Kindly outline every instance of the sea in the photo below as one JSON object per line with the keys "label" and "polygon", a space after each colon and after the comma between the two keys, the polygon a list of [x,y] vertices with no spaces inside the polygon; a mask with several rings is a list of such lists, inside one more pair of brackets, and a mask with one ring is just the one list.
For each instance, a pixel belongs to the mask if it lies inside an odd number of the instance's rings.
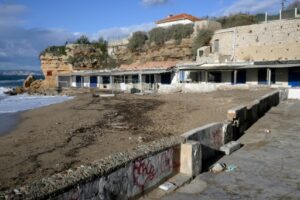
{"label": "sea", "polygon": [[[7,95],[3,93],[14,88],[18,86],[22,86],[24,81],[27,76],[21,75],[0,75],[0,135],[3,134],[12,128],[17,125],[18,119],[18,113],[22,111],[33,109],[49,105],[63,102],[73,98],[72,97],[66,96],[52,96],[32,95],[24,94],[12,96]],[[36,75],[34,79],[42,79],[45,77]]]}

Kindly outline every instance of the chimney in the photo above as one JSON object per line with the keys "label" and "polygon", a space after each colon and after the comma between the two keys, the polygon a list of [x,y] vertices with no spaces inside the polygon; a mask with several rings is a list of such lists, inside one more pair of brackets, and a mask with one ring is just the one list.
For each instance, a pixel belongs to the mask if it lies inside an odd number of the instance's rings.
{"label": "chimney", "polygon": [[169,14],[168,17],[169,18],[173,16],[173,14]]}

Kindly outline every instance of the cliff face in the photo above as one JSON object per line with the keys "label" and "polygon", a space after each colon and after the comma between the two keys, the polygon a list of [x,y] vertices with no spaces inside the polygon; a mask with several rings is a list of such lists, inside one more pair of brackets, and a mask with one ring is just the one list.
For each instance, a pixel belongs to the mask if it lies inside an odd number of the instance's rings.
{"label": "cliff face", "polygon": [[68,58],[67,56],[55,56],[51,54],[47,53],[45,55],[41,55],[40,58],[41,62],[41,66],[45,79],[44,83],[48,88],[52,88],[56,87],[57,77],[58,74],[64,74],[69,73],[73,71],[73,66],[68,61],[67,62]]}
{"label": "cliff face", "polygon": [[68,74],[76,70],[102,69],[109,65],[111,61],[108,56],[104,54],[100,49],[92,45],[76,45],[72,44],[65,47],[51,47],[47,49],[42,53],[40,57],[42,70],[45,77],[45,84],[50,88],[55,88],[57,85],[57,78],[58,74],[62,75],[64,74]]}
{"label": "cliff face", "polygon": [[193,40],[189,38],[190,39],[183,39],[179,45],[175,40],[173,40],[167,41],[164,45],[160,46],[152,44],[148,45],[144,45],[146,46],[140,51],[136,52],[132,52],[125,47],[127,46],[120,46],[110,47],[114,49],[112,51],[115,58],[117,59],[118,63],[124,64],[124,63],[128,64],[134,62],[139,62],[162,61],[189,61],[194,59],[192,49],[192,42]]}

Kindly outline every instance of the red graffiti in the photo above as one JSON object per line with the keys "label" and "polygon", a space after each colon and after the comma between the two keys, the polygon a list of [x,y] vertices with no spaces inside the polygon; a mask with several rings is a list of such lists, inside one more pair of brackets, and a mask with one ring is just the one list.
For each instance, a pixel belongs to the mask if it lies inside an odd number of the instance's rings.
{"label": "red graffiti", "polygon": [[156,171],[150,160],[146,159],[142,160],[138,160],[134,162],[133,167],[133,176],[134,184],[141,188],[142,192],[143,191],[146,184],[147,183],[155,178],[156,172]]}

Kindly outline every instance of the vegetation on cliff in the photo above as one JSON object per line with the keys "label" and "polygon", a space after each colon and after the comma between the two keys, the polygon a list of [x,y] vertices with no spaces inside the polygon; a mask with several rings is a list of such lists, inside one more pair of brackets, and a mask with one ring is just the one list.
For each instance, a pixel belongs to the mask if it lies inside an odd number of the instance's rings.
{"label": "vegetation on cliff", "polygon": [[146,32],[140,31],[136,31],[138,32],[134,32],[132,36],[129,40],[128,47],[129,50],[133,51],[137,51],[142,49],[146,42],[148,38],[148,36]]}
{"label": "vegetation on cliff", "polygon": [[40,56],[44,56],[48,54],[48,55],[56,57],[65,57],[64,61],[71,64],[76,69],[96,69],[113,68],[118,66],[116,60],[111,57],[108,53],[108,42],[102,38],[100,38],[96,41],[90,42],[86,36],[82,36],[76,40],[74,44],[62,46],[52,46],[47,48],[42,52]]}
{"label": "vegetation on cliff", "polygon": [[108,53],[108,42],[102,38],[100,38],[96,41],[90,42],[87,37],[83,36],[82,36],[74,43],[76,44],[80,44],[73,49],[72,53],[68,58],[68,62],[72,64],[74,68],[74,69],[78,69],[89,68],[94,69],[113,68],[117,66],[117,64],[116,60],[111,57]]}
{"label": "vegetation on cliff", "polygon": [[197,53],[197,49],[198,49],[204,46],[208,46],[210,42],[214,32],[211,30],[207,29],[203,29],[198,31],[196,37],[194,39],[192,48],[193,52],[193,54],[195,57]]}
{"label": "vegetation on cliff", "polygon": [[221,17],[216,19],[216,21],[220,22],[222,26],[222,28],[229,28],[239,26],[249,25],[257,23],[257,19],[256,15],[247,14],[243,13],[239,13],[237,14],[226,16]]}
{"label": "vegetation on cliff", "polygon": [[67,55],[66,50],[66,46],[51,46],[45,49],[45,50],[41,52],[40,56],[43,55],[47,54],[47,53],[52,55],[55,56],[62,56]]}
{"label": "vegetation on cliff", "polygon": [[180,25],[175,25],[165,28],[158,27],[153,29],[147,33],[145,32],[138,31],[138,32],[133,33],[132,37],[129,39],[128,48],[130,50],[133,52],[142,50],[145,45],[148,44],[154,43],[156,45],[162,45],[167,41],[174,39],[178,45],[179,44],[181,43],[182,39],[187,38],[188,38],[193,34],[194,30],[193,26],[194,25],[190,24],[185,25],[179,24]]}

